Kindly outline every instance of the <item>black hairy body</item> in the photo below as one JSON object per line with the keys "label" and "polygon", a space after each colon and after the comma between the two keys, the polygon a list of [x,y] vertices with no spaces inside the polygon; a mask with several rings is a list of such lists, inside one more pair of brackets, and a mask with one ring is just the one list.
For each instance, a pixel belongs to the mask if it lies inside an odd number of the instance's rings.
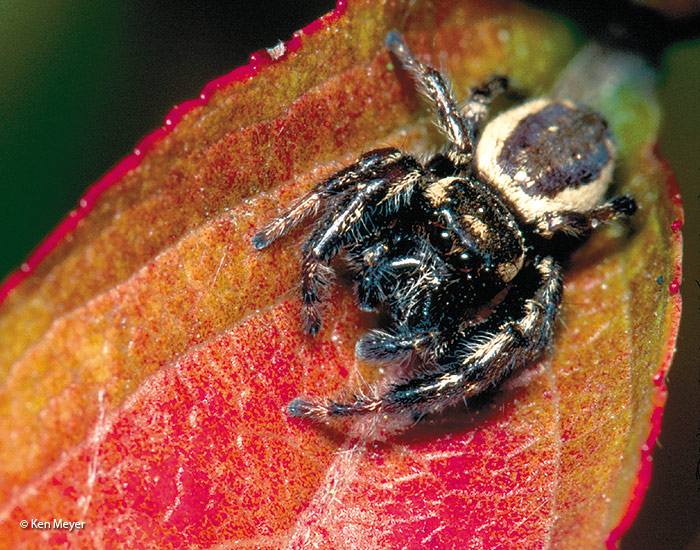
{"label": "black hairy body", "polygon": [[424,163],[395,148],[382,148],[365,153],[356,162],[317,185],[308,195],[252,238],[253,247],[262,249],[308,218],[316,218],[302,249],[301,278],[303,318],[307,332],[315,335],[323,322],[318,308],[331,281],[331,260],[341,253],[346,259],[360,309],[383,312],[384,325],[363,335],[355,346],[357,358],[377,362],[415,360],[416,371],[378,396],[358,396],[347,402],[295,400],[288,407],[289,414],[320,419],[373,412],[422,414],[435,411],[493,388],[515,369],[533,363],[550,345],[561,301],[563,271],[559,261],[548,251],[547,244],[557,233],[582,238],[601,222],[630,216],[637,210],[633,197],[625,196],[603,200],[611,181],[616,152],[606,121],[597,112],[572,102],[535,99],[512,109],[485,125],[492,97],[509,89],[508,79],[497,76],[472,92],[461,110],[440,73],[416,60],[397,33],[388,34],[387,45],[438,113],[438,124],[448,141],[447,148]]}

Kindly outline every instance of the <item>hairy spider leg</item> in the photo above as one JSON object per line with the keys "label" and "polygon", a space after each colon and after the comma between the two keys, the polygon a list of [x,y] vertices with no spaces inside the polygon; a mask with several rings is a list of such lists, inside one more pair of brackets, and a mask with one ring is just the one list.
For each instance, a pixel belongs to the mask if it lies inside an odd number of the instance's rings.
{"label": "hairy spider leg", "polygon": [[[554,259],[548,256],[539,258],[519,275],[533,278],[537,287],[529,297],[524,296],[523,286],[531,288],[531,284],[514,285],[509,294],[484,324],[466,330],[445,349],[432,368],[393,386],[379,398],[357,397],[346,403],[331,402],[320,404],[297,398],[288,405],[289,415],[319,419],[342,416],[350,416],[375,412],[395,412],[408,411],[416,416],[451,405],[479,394],[500,382],[515,369],[533,363],[550,344],[561,298],[563,270]],[[514,307],[518,309],[518,315],[513,314]]]}
{"label": "hairy spider leg", "polygon": [[[472,90],[463,110],[459,109],[458,104],[443,75],[436,69],[419,61],[410,51],[400,35],[393,30],[386,36],[386,46],[398,59],[414,80],[417,88],[432,104],[438,115],[438,125],[455,149],[446,155],[457,171],[468,169],[471,163],[476,136],[487,117],[490,104],[495,96],[509,90],[509,80],[503,76],[495,76],[481,86]],[[435,160],[439,160],[443,155],[438,155]]]}
{"label": "hairy spider leg", "polygon": [[473,154],[473,140],[464,119],[459,110],[458,105],[443,76],[439,71],[419,61],[410,51],[400,35],[393,30],[387,36],[385,41],[388,48],[398,59],[414,80],[417,88],[432,104],[438,116],[438,126],[455,148],[459,158],[459,164],[469,165]]}
{"label": "hairy spider leg", "polygon": [[295,204],[288,210],[276,218],[266,226],[251,239],[252,246],[256,249],[261,249],[287,234],[294,228],[308,218],[317,215],[320,209],[328,206],[327,201],[335,196],[341,195],[349,191],[354,192],[355,186],[360,182],[376,178],[404,159],[405,155],[395,148],[381,148],[364,153],[355,163],[341,170],[315,185],[313,190]]}
{"label": "hairy spider leg", "polygon": [[310,237],[303,245],[301,267],[302,313],[308,334],[316,334],[321,327],[321,318],[317,306],[325,293],[325,288],[329,285],[332,272],[329,263],[340,250],[352,240],[361,240],[371,236],[377,223],[396,216],[402,209],[410,205],[417,186],[425,179],[425,170],[413,157],[403,154],[394,155],[395,163],[386,165],[373,180],[367,177],[357,181],[355,185],[346,187],[323,213]]}
{"label": "hairy spider leg", "polygon": [[637,203],[633,197],[629,195],[615,197],[600,206],[584,212],[567,211],[559,212],[549,212],[539,217],[536,221],[535,232],[546,238],[551,238],[555,233],[560,232],[570,235],[580,237],[595,228],[601,223],[631,216],[637,211]]}
{"label": "hairy spider leg", "polygon": [[465,122],[465,125],[473,142],[475,142],[477,137],[488,116],[491,103],[495,97],[510,90],[510,84],[508,78],[504,76],[499,75],[492,77],[486,82],[480,86],[472,89],[464,107],[462,116]]}
{"label": "hairy spider leg", "polygon": [[364,334],[357,342],[355,348],[356,355],[359,360],[364,360],[385,362],[392,361],[410,354],[419,352],[428,346],[434,338],[430,334],[423,331],[403,334],[375,329]]}

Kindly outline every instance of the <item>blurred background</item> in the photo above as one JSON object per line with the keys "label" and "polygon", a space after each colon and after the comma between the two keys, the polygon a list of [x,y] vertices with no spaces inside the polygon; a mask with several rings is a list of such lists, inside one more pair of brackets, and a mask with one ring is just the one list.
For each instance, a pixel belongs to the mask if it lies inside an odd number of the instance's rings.
{"label": "blurred background", "polygon": [[[334,8],[334,0],[223,2],[197,0],[169,2],[129,0],[99,3],[88,0],[26,2],[18,0],[0,0],[0,281],[16,268],[77,202],[88,187],[126,156],[141,139],[161,125],[164,117],[174,105],[196,97],[207,82],[247,62],[250,53],[290,38],[292,33]],[[631,530],[623,538],[622,549],[671,549],[700,550],[700,483],[695,470],[700,467],[700,198],[700,21],[697,16],[675,21],[620,3],[594,1],[580,4],[532,2],[538,6],[565,14],[586,34],[596,36],[604,28],[622,36],[634,27],[632,43],[657,64],[661,75],[659,91],[664,114],[659,149],[675,171],[685,202],[683,312],[678,351],[668,379],[669,399],[654,457],[653,477],[644,504]]]}

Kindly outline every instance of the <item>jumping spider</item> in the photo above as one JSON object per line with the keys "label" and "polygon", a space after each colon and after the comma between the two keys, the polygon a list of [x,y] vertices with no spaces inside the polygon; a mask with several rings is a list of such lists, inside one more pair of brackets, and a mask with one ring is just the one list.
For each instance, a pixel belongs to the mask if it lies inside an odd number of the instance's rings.
{"label": "jumping spider", "polygon": [[631,195],[603,201],[611,180],[616,151],[606,122],[599,113],[568,101],[535,99],[508,110],[484,126],[493,96],[508,91],[508,80],[500,76],[473,90],[461,111],[439,71],[416,60],[398,33],[391,32],[385,43],[435,109],[439,127],[450,142],[446,150],[423,163],[395,148],[380,148],[363,154],[358,161],[316,185],[311,192],[252,238],[253,247],[261,250],[312,215],[317,218],[302,249],[301,276],[302,311],[307,333],[316,335],[322,323],[318,308],[332,277],[331,260],[340,253],[345,255],[360,309],[382,311],[387,322],[382,329],[366,332],[355,345],[360,360],[387,362],[413,358],[419,366],[410,377],[394,384],[379,397],[356,396],[349,402],[313,402],[298,398],[288,405],[289,415],[319,419],[376,412],[409,412],[417,416],[439,410],[495,386],[516,369],[534,362],[550,344],[561,301],[563,267],[546,248],[556,234],[584,237],[601,222],[632,216],[637,206]]}

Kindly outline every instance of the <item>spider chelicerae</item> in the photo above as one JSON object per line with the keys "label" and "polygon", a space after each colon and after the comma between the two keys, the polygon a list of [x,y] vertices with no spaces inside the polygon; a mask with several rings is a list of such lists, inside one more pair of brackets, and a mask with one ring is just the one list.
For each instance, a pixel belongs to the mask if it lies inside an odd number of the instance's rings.
{"label": "spider chelicerae", "polygon": [[331,259],[344,255],[361,310],[383,312],[384,325],[363,335],[356,344],[356,356],[363,361],[390,362],[412,359],[417,363],[410,376],[394,383],[379,396],[358,395],[346,402],[294,399],[288,406],[289,415],[319,419],[376,412],[409,412],[417,417],[473,397],[495,386],[516,369],[534,362],[551,343],[561,299],[563,268],[548,249],[554,235],[567,234],[572,246],[600,223],[633,215],[638,207],[631,195],[604,200],[611,181],[616,152],[605,118],[589,108],[567,101],[536,99],[514,107],[485,125],[492,97],[509,90],[505,77],[495,77],[473,90],[461,110],[440,72],[414,58],[400,35],[393,31],[386,37],[386,45],[435,109],[439,127],[449,142],[447,148],[424,163],[394,147],[369,150],[354,163],[316,185],[311,192],[252,238],[253,247],[262,249],[311,216],[316,218],[302,249],[301,278],[302,315],[307,333],[317,334],[323,322],[318,308],[332,279]]}

